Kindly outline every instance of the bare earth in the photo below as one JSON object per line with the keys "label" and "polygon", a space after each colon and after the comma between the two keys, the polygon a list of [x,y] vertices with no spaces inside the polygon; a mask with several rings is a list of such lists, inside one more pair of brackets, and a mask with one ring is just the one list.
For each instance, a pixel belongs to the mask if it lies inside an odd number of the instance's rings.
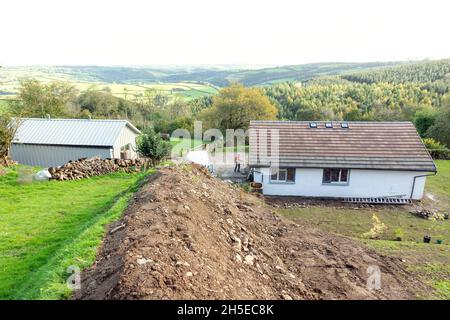
{"label": "bare earth", "polygon": [[[137,194],[121,220],[111,225],[94,266],[82,274],[82,289],[76,292],[74,298],[79,299],[413,299],[419,291],[426,290],[426,286],[417,280],[403,268],[400,260],[383,256],[353,240],[327,233],[305,225],[300,226],[275,214],[271,208],[260,199],[211,176],[200,167],[186,165],[165,168],[150,178]],[[369,290],[366,286],[368,267],[374,265],[381,269],[381,290]]]}

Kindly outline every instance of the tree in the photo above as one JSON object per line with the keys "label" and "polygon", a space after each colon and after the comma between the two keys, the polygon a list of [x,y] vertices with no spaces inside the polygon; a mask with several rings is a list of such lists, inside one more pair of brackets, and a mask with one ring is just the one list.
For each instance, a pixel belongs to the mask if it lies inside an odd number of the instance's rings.
{"label": "tree", "polygon": [[165,141],[161,138],[159,134],[154,131],[153,128],[146,128],[143,132],[137,139],[137,151],[141,156],[148,157],[151,161],[152,166],[156,166],[162,159],[170,154],[171,146],[169,141]]}
{"label": "tree", "polygon": [[426,108],[416,112],[414,119],[414,123],[417,130],[421,137],[425,137],[426,135],[427,130],[433,125],[436,119],[436,111],[430,108]]}
{"label": "tree", "polygon": [[340,120],[363,121],[372,120],[383,121],[404,120],[412,121],[419,110],[433,110],[439,108],[449,87],[443,84],[438,85],[434,82],[424,84],[411,82],[403,83],[379,83],[375,82],[370,84],[345,81],[337,76],[324,82],[317,80],[311,81],[300,87],[293,83],[282,83],[266,87],[265,92],[269,99],[279,108],[279,118],[289,120]]}
{"label": "tree", "polygon": [[248,129],[250,120],[271,120],[276,119],[277,113],[277,108],[271,103],[269,99],[260,88],[247,88],[239,84],[233,84],[228,87],[221,89],[218,95],[213,98],[213,103],[211,108],[205,109],[201,112],[202,119],[206,120],[208,126],[217,128],[222,130],[231,129]]}
{"label": "tree", "polygon": [[450,148],[450,99],[448,99],[447,105],[441,107],[437,114],[436,119],[433,125],[429,127],[426,133],[427,137],[433,138],[434,140],[438,141],[443,144]]}
{"label": "tree", "polygon": [[190,110],[191,115],[195,118],[201,111],[207,108],[211,107],[213,100],[211,96],[200,96],[202,97],[195,98],[191,100],[188,102],[188,106]]}
{"label": "tree", "polygon": [[76,93],[74,86],[65,82],[53,82],[48,84],[44,84],[34,79],[29,79],[21,82],[17,98],[20,102],[20,112],[29,116],[38,117],[44,117],[48,115],[55,117],[63,116],[62,117],[69,115],[67,105],[75,101]]}
{"label": "tree", "polygon": [[182,117],[178,117],[173,120],[161,119],[156,120],[154,123],[154,130],[159,133],[171,133],[177,129],[185,129],[191,133],[191,135],[193,135],[194,127],[194,121],[191,117],[183,116]]}
{"label": "tree", "polygon": [[11,149],[11,145],[13,140],[16,135],[17,131],[22,123],[22,118],[27,115],[21,114],[19,109],[14,105],[17,104],[13,102],[14,106],[10,106],[6,111],[0,113],[0,164],[4,164],[8,165],[9,153]]}
{"label": "tree", "polygon": [[[119,101],[120,99],[112,95],[112,93],[106,90],[105,92],[95,90],[95,87],[92,87],[78,97],[78,103],[80,106],[82,111],[85,110],[89,111],[90,114],[97,116],[106,117],[110,117],[114,115],[118,115],[119,105]],[[125,114],[121,116],[127,116]]]}
{"label": "tree", "polygon": [[1,114],[0,117],[0,163],[2,163],[2,160],[6,158],[9,154],[9,150],[11,145],[11,143],[15,135],[15,130],[10,129],[10,122],[11,118],[5,114]]}

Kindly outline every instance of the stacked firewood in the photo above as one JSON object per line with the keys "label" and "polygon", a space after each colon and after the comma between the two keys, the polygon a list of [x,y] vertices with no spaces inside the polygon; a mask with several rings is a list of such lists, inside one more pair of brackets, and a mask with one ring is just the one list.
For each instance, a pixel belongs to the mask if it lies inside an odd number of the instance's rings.
{"label": "stacked firewood", "polygon": [[4,156],[6,157],[0,157],[0,166],[6,167],[10,167],[18,164],[17,163],[17,162],[12,160],[8,157]]}
{"label": "stacked firewood", "polygon": [[78,180],[89,177],[102,175],[114,172],[124,172],[129,173],[138,172],[147,167],[148,163],[144,160],[138,159],[127,160],[119,159],[104,159],[97,157],[92,158],[82,158],[75,161],[71,161],[59,167],[51,167],[47,169],[54,180]]}

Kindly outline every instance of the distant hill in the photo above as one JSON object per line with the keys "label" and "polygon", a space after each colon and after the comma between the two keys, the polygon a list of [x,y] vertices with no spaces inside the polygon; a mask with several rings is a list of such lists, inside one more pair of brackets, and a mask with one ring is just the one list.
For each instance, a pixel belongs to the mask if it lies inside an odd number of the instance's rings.
{"label": "distant hill", "polygon": [[133,84],[143,83],[164,82],[172,83],[181,82],[206,82],[218,86],[225,86],[231,81],[238,81],[248,86],[257,85],[265,85],[287,81],[304,81],[318,76],[331,75],[337,75],[350,72],[354,72],[376,68],[397,65],[404,62],[372,62],[370,63],[318,63],[256,69],[245,69],[227,68],[222,66],[150,67],[143,66],[139,67],[95,66],[33,66],[5,67],[0,70],[0,82],[16,81],[25,78],[30,77],[45,81],[58,80],[66,80],[76,82],[87,82]]}
{"label": "distant hill", "polygon": [[403,62],[386,62],[382,63],[376,62],[370,63],[318,63],[298,65],[276,67],[248,70],[206,70],[192,71],[188,73],[179,72],[168,76],[162,80],[171,82],[188,81],[204,81],[219,86],[226,86],[232,81],[239,82],[247,86],[259,86],[270,85],[276,83],[290,81],[305,81],[319,76],[332,75],[339,75],[348,72],[353,72],[388,66],[398,65]]}
{"label": "distant hill", "polygon": [[34,78],[44,82],[55,81],[70,81],[82,92],[94,84],[101,90],[105,87],[109,87],[115,96],[123,96],[127,94],[142,95],[145,90],[152,88],[188,99],[204,95],[214,94],[219,87],[225,86],[234,81],[242,83],[247,86],[267,86],[288,81],[293,82],[326,82],[345,81],[369,83],[382,82],[434,81],[448,76],[450,69],[450,60],[438,60],[440,61],[344,63],[313,63],[309,64],[262,68],[246,67],[241,69],[237,66],[143,66],[26,66],[4,67],[0,69],[0,99],[6,99],[14,97],[19,87],[21,79]]}
{"label": "distant hill", "polygon": [[404,64],[391,67],[349,74],[347,75],[342,75],[341,78],[350,81],[364,83],[371,83],[384,82],[395,83],[418,82],[430,82],[447,79],[450,80],[450,59],[444,59],[446,60],[428,61],[422,61],[415,63]]}

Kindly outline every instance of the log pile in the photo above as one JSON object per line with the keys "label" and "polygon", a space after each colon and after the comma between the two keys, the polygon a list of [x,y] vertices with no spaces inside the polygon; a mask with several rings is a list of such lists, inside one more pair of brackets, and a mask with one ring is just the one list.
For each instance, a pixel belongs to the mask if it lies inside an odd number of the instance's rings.
{"label": "log pile", "polygon": [[4,156],[6,157],[0,157],[0,166],[5,167],[10,167],[18,164],[17,163],[17,162],[12,160],[8,157]]}
{"label": "log pile", "polygon": [[59,167],[50,167],[48,170],[53,179],[62,181],[65,180],[79,180],[85,178],[102,175],[115,172],[121,172],[132,173],[141,171],[142,167],[147,168],[148,164],[147,161],[139,159],[126,160],[120,159],[104,159],[97,157],[92,158],[82,158],[75,161],[71,161],[64,165]]}

